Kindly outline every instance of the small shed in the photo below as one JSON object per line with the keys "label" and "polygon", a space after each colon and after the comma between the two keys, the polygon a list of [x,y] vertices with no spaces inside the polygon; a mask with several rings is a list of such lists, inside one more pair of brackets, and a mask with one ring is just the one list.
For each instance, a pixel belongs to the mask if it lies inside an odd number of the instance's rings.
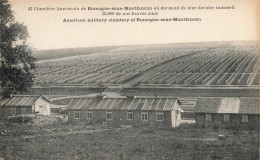
{"label": "small shed", "polygon": [[51,103],[49,100],[42,96],[24,95],[16,95],[9,98],[2,98],[0,101],[0,117],[2,118],[6,118],[9,116],[14,116],[24,114],[32,114],[37,113],[43,115],[50,115],[50,109]]}
{"label": "small shed", "polygon": [[196,124],[200,127],[217,127],[215,126],[222,127],[245,127],[258,128],[259,126],[259,98],[255,97],[227,97],[223,98],[219,97],[218,98],[214,97],[209,97],[205,98],[199,98],[199,99],[195,108],[195,116]]}
{"label": "small shed", "polygon": [[177,98],[165,97],[127,97],[94,97],[92,98],[75,98],[71,100],[67,107],[69,115],[68,115],[70,123],[71,122],[96,123],[108,123],[118,125],[134,125],[138,126],[143,125],[155,127],[161,126],[162,127],[175,127],[180,124],[181,116],[180,102]]}

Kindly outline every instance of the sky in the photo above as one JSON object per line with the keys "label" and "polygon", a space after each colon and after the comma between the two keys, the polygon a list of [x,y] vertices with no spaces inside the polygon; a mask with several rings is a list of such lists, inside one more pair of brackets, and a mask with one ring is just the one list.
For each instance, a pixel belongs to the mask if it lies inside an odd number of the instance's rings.
{"label": "sky", "polygon": [[[259,5],[258,0],[95,0],[9,0],[12,6],[16,20],[26,25],[30,35],[28,42],[33,49],[40,50],[47,49],[68,48],[102,46],[129,45],[142,44],[160,44],[169,43],[192,42],[217,41],[242,40],[255,40],[259,39],[259,26],[258,22],[259,16]],[[54,8],[61,7],[77,7],[81,9],[83,7],[124,7],[126,6],[133,7],[137,6],[142,7],[178,7],[185,6],[186,10],[175,10],[169,11],[155,10],[160,15],[148,16],[127,16],[123,15],[115,16],[108,15],[102,16],[102,11],[91,11],[87,10],[83,11],[40,11],[34,10],[35,7],[43,8],[48,7]],[[99,19],[114,18],[139,18],[201,18],[201,21],[171,22],[137,22],[127,23],[125,22],[111,23],[63,22],[64,19],[72,19],[76,18],[80,19],[101,18]],[[187,10],[188,7],[227,6],[234,6],[236,9],[228,10]],[[119,11],[120,13],[125,12],[142,12],[149,13],[146,11]],[[34,8],[30,11],[30,7]]]}

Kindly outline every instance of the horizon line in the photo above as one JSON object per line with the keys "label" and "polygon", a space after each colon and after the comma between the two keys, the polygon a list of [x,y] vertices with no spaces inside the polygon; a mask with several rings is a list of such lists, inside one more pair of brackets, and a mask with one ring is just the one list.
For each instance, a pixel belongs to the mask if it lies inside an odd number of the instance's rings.
{"label": "horizon line", "polygon": [[[42,51],[53,50],[70,49],[74,49],[87,48],[104,47],[116,47],[133,46],[137,46],[154,45],[163,45],[176,44],[180,44],[197,43],[202,43],[219,42],[234,42],[251,41],[257,42],[259,41],[260,43],[260,40],[226,40],[220,41],[222,40],[218,41],[215,40],[211,41],[200,41],[192,42],[194,41],[186,42],[180,42],[164,43],[152,43],[136,44],[131,44],[127,45],[129,44],[115,45],[101,45],[87,46],[66,48],[60,48],[38,49],[37,49],[32,52]],[[34,47],[33,49],[35,49]]]}

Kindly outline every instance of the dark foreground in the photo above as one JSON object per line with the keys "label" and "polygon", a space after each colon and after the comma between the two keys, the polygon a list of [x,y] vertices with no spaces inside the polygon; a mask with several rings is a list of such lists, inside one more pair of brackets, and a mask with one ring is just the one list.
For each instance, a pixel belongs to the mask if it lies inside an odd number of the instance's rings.
{"label": "dark foreground", "polygon": [[[160,129],[136,128],[125,126],[117,127],[102,125],[91,125],[93,126],[67,124],[46,126],[41,126],[10,124],[8,125],[0,124],[1,133],[0,134],[0,158],[11,159],[60,159],[64,160],[83,159],[96,159],[100,160],[105,159],[124,159],[128,160],[145,159],[153,160],[164,159],[176,159],[180,160],[193,159],[204,160],[202,159],[249,160],[259,160],[259,154],[258,149],[259,147],[259,136],[257,131],[249,130],[234,130],[212,129],[197,129],[194,124],[184,124],[177,128],[173,129]],[[226,135],[222,138],[218,135]]]}

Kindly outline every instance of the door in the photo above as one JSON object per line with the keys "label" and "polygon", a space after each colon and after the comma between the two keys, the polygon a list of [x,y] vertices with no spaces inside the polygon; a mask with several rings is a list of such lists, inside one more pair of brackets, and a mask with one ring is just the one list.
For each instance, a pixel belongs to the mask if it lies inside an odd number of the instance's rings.
{"label": "door", "polygon": [[173,127],[177,126],[174,124],[176,123],[175,120],[175,111],[171,111],[171,117],[172,123],[172,127]]}
{"label": "door", "polygon": [[181,117],[180,116],[181,113],[178,111],[175,112],[176,116],[175,115],[176,119],[175,117],[176,124],[175,122],[176,125],[174,126],[179,126],[180,124]]}
{"label": "door", "polygon": [[39,108],[39,114],[46,115],[47,115],[47,106],[45,105],[40,105]]}
{"label": "door", "polygon": [[240,120],[239,115],[232,115],[232,119],[231,117],[232,122],[232,126],[239,126],[240,124]]}

